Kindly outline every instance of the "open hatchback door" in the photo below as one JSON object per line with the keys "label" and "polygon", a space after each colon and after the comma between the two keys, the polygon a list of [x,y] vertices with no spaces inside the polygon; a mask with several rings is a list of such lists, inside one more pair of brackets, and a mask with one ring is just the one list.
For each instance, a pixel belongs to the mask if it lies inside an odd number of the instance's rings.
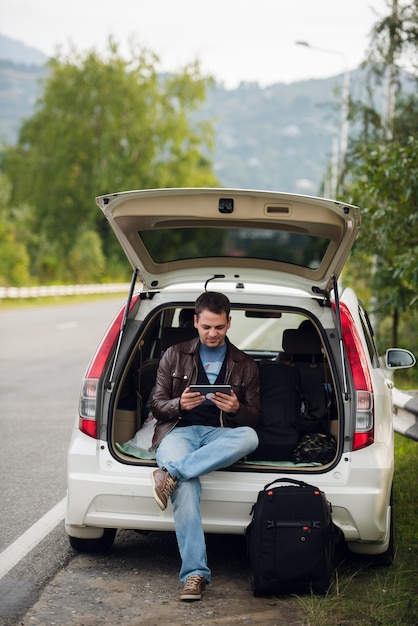
{"label": "open hatchback door", "polygon": [[[315,485],[332,505],[333,522],[339,528],[350,551],[375,557],[382,563],[390,563],[393,557],[392,489],[394,466],[392,383],[380,361],[371,323],[354,290],[343,286],[339,278],[361,225],[359,208],[327,199],[266,191],[192,188],[131,191],[101,196],[95,200],[110,223],[133,269],[130,293],[94,353],[81,384],[79,406],[68,451],[66,525],[72,548],[93,553],[110,549],[119,529],[133,529],[142,532],[175,530],[172,504],[162,511],[155,501],[150,475],[156,466],[155,451],[150,449],[155,419],[149,410],[162,356],[176,344],[186,342],[185,361],[193,353],[193,363],[176,367],[173,377],[184,386],[198,380],[198,345],[195,312],[196,300],[208,285],[230,299],[232,324],[228,328],[228,340],[256,362],[260,381],[260,420],[256,427],[260,443],[254,452],[234,465],[201,475],[201,514],[204,533],[243,535],[250,521],[249,515],[261,489],[279,479],[294,479]],[[388,351],[387,366],[392,369],[414,364],[414,356],[398,348]],[[143,284],[135,290],[137,276]]]}
{"label": "open hatchback door", "polygon": [[227,280],[295,288],[310,292],[329,291],[346,262],[360,225],[360,211],[358,207],[320,198],[276,192],[211,188],[185,188],[130,191],[100,196],[96,200],[109,222],[134,270],[137,270],[145,289],[158,289],[183,283],[203,282],[217,273]]}

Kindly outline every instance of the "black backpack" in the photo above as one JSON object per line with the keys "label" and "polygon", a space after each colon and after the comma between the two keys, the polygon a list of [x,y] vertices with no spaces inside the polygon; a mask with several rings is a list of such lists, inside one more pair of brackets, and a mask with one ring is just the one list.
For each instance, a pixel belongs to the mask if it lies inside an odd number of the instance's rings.
{"label": "black backpack", "polygon": [[[252,589],[255,596],[287,594],[309,592],[324,594],[328,590],[333,563],[335,544],[340,536],[340,531],[332,522],[331,506],[321,490],[304,482],[291,479],[283,478],[268,484],[259,493],[258,498],[252,509],[252,520],[246,530],[248,552],[250,560]],[[292,484],[272,487],[277,483],[290,483]]]}

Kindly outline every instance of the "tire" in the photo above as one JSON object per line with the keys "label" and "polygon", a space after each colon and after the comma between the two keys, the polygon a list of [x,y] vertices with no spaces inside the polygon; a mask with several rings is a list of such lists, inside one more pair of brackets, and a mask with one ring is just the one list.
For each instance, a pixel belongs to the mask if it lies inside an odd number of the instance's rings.
{"label": "tire", "polygon": [[116,529],[104,529],[102,537],[94,539],[86,539],[70,536],[69,537],[69,541],[72,548],[80,552],[93,553],[102,553],[110,550],[114,542],[116,534]]}

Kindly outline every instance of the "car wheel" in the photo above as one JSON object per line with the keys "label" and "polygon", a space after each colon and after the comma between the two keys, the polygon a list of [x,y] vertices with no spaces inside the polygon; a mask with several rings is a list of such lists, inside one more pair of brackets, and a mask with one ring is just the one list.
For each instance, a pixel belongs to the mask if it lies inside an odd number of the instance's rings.
{"label": "car wheel", "polygon": [[116,529],[104,529],[102,537],[93,539],[86,539],[70,536],[69,537],[69,541],[72,548],[80,552],[97,553],[107,552],[113,545],[116,534]]}

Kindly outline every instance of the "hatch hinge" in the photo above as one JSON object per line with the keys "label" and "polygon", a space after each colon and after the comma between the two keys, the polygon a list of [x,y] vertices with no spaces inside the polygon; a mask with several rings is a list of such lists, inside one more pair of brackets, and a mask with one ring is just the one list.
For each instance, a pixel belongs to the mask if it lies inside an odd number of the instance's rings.
{"label": "hatch hinge", "polygon": [[114,374],[117,360],[119,354],[123,336],[125,329],[128,316],[132,299],[137,277],[138,273],[138,269],[135,269],[132,276],[129,293],[124,312],[122,319],[118,337],[117,344],[110,373],[108,382],[106,386],[107,390],[111,390],[114,382],[113,379]]}
{"label": "hatch hinge", "polygon": [[324,296],[323,297],[323,305],[326,306],[330,306],[330,295],[329,290],[320,289],[320,288],[316,286],[312,286],[312,289],[313,293]]}

